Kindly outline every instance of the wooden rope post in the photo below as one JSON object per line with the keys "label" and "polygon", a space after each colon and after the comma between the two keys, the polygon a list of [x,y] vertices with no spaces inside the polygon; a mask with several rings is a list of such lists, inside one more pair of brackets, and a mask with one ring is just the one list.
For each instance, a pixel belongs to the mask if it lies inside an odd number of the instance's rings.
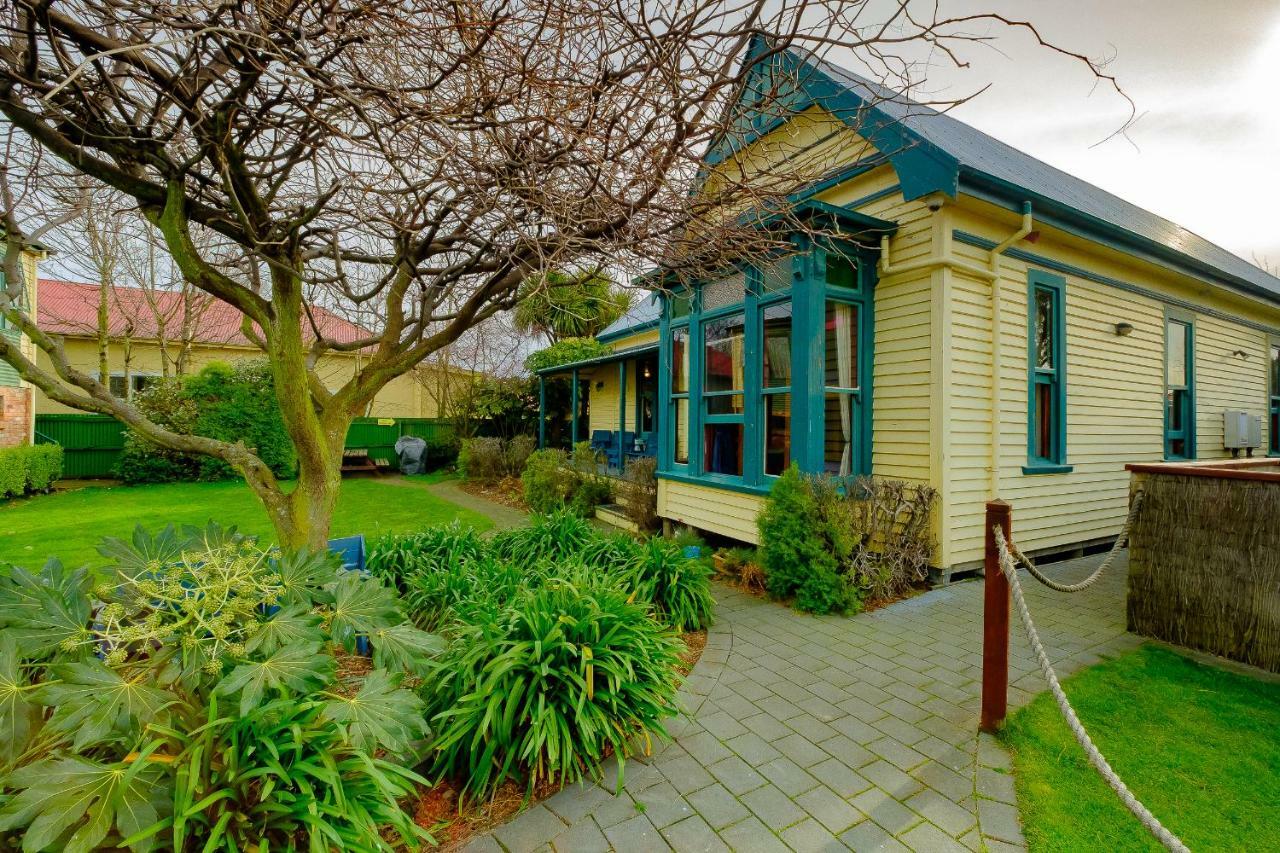
{"label": "wooden rope post", "polygon": [[994,529],[998,526],[1008,542],[1011,535],[1011,505],[1001,500],[987,502],[984,522],[985,562],[982,693],[980,729],[991,733],[1001,728],[1007,713],[1010,612],[1010,585],[1001,568]]}

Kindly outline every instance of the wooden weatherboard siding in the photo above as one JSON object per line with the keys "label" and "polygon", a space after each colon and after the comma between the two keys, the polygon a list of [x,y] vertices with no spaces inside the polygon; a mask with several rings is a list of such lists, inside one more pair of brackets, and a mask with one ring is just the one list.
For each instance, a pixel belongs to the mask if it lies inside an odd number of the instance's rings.
{"label": "wooden weatherboard siding", "polygon": [[[1000,497],[1014,505],[1019,544],[1029,552],[1114,537],[1126,513],[1129,483],[1124,464],[1163,460],[1165,315],[1168,305],[1190,306],[1195,324],[1195,349],[1197,457],[1203,459],[1228,457],[1222,446],[1222,413],[1229,408],[1263,416],[1267,408],[1266,328],[1280,326],[1280,308],[1217,290],[1039,225],[1041,239],[1033,245],[1022,243],[1001,260]],[[990,284],[958,270],[952,272],[952,395],[947,431],[950,485],[943,502],[948,557],[954,566],[981,559],[983,506],[990,499],[991,359]],[[1027,380],[1028,272],[1037,269],[1064,277],[1066,284],[1067,462],[1073,470],[1060,474],[1025,474],[1028,395]],[[986,205],[965,199],[951,214],[955,256],[984,267],[990,258],[987,246],[1009,234],[1011,218],[1000,221]],[[1114,326],[1121,321],[1134,325],[1129,336],[1117,336]]]}
{"label": "wooden weatherboard siding", "polygon": [[[581,372],[581,378],[591,382],[589,402],[589,433],[599,430],[614,432],[618,431],[619,419],[618,402],[620,389],[617,363],[607,363]],[[626,431],[635,432],[636,416],[636,361],[630,358],[625,364],[626,373],[627,415]],[[655,328],[609,340],[608,345],[616,351],[658,341],[659,331]],[[603,388],[596,389],[598,383],[603,383]]]}
{"label": "wooden weatherboard siding", "polygon": [[763,496],[664,478],[659,480],[658,499],[658,515],[663,518],[745,542],[758,544],[756,519],[764,504]]}

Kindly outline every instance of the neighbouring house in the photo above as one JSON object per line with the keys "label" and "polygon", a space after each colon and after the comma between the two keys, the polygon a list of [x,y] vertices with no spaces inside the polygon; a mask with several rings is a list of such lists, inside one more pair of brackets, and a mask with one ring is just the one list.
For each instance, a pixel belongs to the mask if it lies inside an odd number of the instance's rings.
{"label": "neighbouring house", "polygon": [[[115,395],[124,396],[140,391],[161,376],[176,374],[180,362],[185,372],[194,372],[212,361],[230,362],[263,356],[261,350],[241,331],[241,314],[230,306],[201,292],[186,295],[176,290],[154,290],[117,286],[107,288],[106,348],[110,388]],[[69,361],[75,368],[98,377],[100,370],[99,308],[104,289],[96,284],[43,279],[39,280],[37,325],[47,333],[63,336]],[[389,418],[431,418],[439,416],[449,392],[470,380],[470,371],[424,365],[391,381],[374,399],[364,416]],[[315,365],[318,377],[334,390],[361,368],[362,352],[324,354]],[[366,337],[369,333],[358,325],[315,305],[310,309],[315,324],[325,336],[344,343]],[[59,414],[77,411],[52,401],[37,389],[34,406],[37,414]],[[49,369],[48,356],[41,352],[37,363]]]}
{"label": "neighbouring house", "polygon": [[718,280],[668,285],[600,337],[617,349],[612,356],[544,372],[574,375],[589,406],[583,438],[602,430],[642,433],[657,452],[661,517],[751,543],[757,539],[756,518],[774,479],[794,460],[804,471],[897,478],[937,488],[935,566],[946,572],[976,567],[983,557],[983,505],[996,497],[1013,503],[1018,541],[1031,554],[1073,551],[1113,540],[1126,513],[1130,485],[1125,463],[1226,457],[1238,451],[1280,454],[1280,280],[1199,236],[967,126],[822,60],[788,51],[759,64],[755,74],[790,83],[773,88],[785,117],[743,121],[752,130],[708,152],[708,169],[732,153],[738,162],[800,156],[820,166],[808,191],[795,198],[796,214],[821,217],[842,236],[816,245],[797,237],[794,253],[764,265],[743,265]]}
{"label": "neighbouring house", "polygon": [[[34,443],[35,388],[20,378],[16,369],[5,361],[0,361],[0,448]],[[30,285],[37,280],[37,265],[44,255],[43,250],[37,247],[23,253],[23,274],[26,283],[23,310],[30,311],[38,303],[36,289]],[[0,314],[0,334],[11,340],[19,341],[21,351],[29,360],[36,357],[36,346],[4,317]],[[0,269],[0,291],[6,287],[4,273]],[[5,251],[0,247],[0,256]]]}

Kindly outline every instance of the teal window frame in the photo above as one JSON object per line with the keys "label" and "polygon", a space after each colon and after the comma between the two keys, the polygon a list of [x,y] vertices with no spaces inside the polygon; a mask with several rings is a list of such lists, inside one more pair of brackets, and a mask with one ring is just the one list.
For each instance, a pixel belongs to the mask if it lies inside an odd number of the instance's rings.
{"label": "teal window frame", "polygon": [[[692,454],[694,442],[690,429],[693,416],[692,392],[694,383],[694,341],[692,331],[693,304],[696,299],[696,292],[684,293],[672,293],[664,295],[660,326],[658,393],[660,406],[658,410],[659,454],[660,467],[673,472],[689,472],[692,459],[687,454],[685,462],[676,461],[675,455],[678,438],[678,429],[683,428],[690,437],[686,439],[687,453]],[[674,392],[672,386],[676,368],[673,346],[676,332],[685,331],[685,357],[690,362],[684,392]],[[687,301],[691,306],[688,312],[673,320],[671,306],[678,300]],[[685,423],[677,424],[674,414],[681,400],[687,401]]]}
{"label": "teal window frame", "polygon": [[[699,315],[697,349],[700,353],[699,394],[696,398],[699,424],[697,435],[700,449],[698,475],[720,481],[744,482],[747,478],[751,449],[747,399],[751,382],[749,366],[751,359],[751,315],[744,292],[744,301],[729,304]],[[723,391],[705,391],[706,367],[705,360],[707,327],[718,320],[740,316],[742,320],[743,338],[743,388]],[[740,448],[742,459],[742,473],[735,475],[707,471],[705,426],[722,425],[742,425]],[[712,414],[710,408],[715,399],[742,397],[741,412]],[[747,281],[749,286],[751,274],[748,270]]]}
{"label": "teal window frame", "polygon": [[[765,402],[772,394],[790,394],[789,459],[807,473],[823,472],[824,398],[825,390],[823,325],[826,299],[847,300],[858,304],[858,391],[853,475],[871,473],[871,412],[873,363],[875,254],[854,244],[816,245],[799,234],[792,239],[790,280],[781,284],[774,265],[767,271],[745,264],[746,286],[743,302],[703,311],[700,282],[680,291],[694,294],[688,316],[672,317],[672,290],[665,295],[660,322],[660,364],[659,475],[664,478],[759,494],[768,492],[778,476],[765,474]],[[704,390],[704,323],[739,312],[744,314],[745,349],[742,416],[707,414]],[[791,301],[791,385],[763,388],[763,314],[771,306]],[[673,332],[687,326],[690,344],[689,423],[680,427],[689,430],[688,464],[674,462],[675,441],[672,414],[682,394],[671,393]],[[743,424],[743,460],[741,476],[704,472],[705,426],[711,423],[739,421]],[[827,286],[825,271],[827,252],[837,249],[856,265],[851,287]]]}
{"label": "teal window frame", "polygon": [[[1066,282],[1064,277],[1036,269],[1028,270],[1027,287],[1027,343],[1028,365],[1027,406],[1027,460],[1022,473],[1029,475],[1069,473],[1074,469],[1068,462],[1067,449],[1067,365]],[[1039,363],[1038,306],[1041,294],[1048,296],[1050,309],[1051,365],[1046,368]],[[1047,386],[1051,410],[1049,419],[1048,452],[1043,454],[1037,452],[1040,417],[1040,390]]]}
{"label": "teal window frame", "polygon": [[[1197,458],[1196,433],[1196,404],[1195,369],[1196,355],[1195,342],[1196,334],[1194,314],[1180,309],[1166,308],[1164,319],[1163,395],[1162,400],[1164,415],[1164,433],[1163,448],[1165,461],[1189,461]],[[1175,325],[1181,326],[1185,341],[1185,361],[1183,383],[1170,383],[1168,358],[1170,335]],[[1170,412],[1173,407],[1171,395],[1181,392],[1180,398],[1182,429],[1174,429],[1171,424]],[[1183,440],[1185,453],[1177,454],[1173,452],[1173,443]]]}
{"label": "teal window frame", "polygon": [[1267,353],[1268,413],[1268,456],[1280,456],[1280,398],[1280,336],[1271,336],[1268,341]]}

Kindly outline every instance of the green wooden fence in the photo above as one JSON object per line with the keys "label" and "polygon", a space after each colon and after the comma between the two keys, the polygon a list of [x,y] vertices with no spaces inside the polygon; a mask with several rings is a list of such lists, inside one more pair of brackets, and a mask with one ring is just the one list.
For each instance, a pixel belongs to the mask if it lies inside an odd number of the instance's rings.
{"label": "green wooden fence", "polygon": [[[123,446],[125,427],[113,417],[93,414],[38,414],[35,427],[37,443],[56,443],[64,448],[64,478],[100,478],[112,476]],[[367,449],[371,457],[386,465],[395,461],[394,443],[403,435],[420,436],[430,444],[448,439],[452,434],[452,425],[445,420],[416,418],[358,418],[351,425],[346,440],[346,448]]]}

